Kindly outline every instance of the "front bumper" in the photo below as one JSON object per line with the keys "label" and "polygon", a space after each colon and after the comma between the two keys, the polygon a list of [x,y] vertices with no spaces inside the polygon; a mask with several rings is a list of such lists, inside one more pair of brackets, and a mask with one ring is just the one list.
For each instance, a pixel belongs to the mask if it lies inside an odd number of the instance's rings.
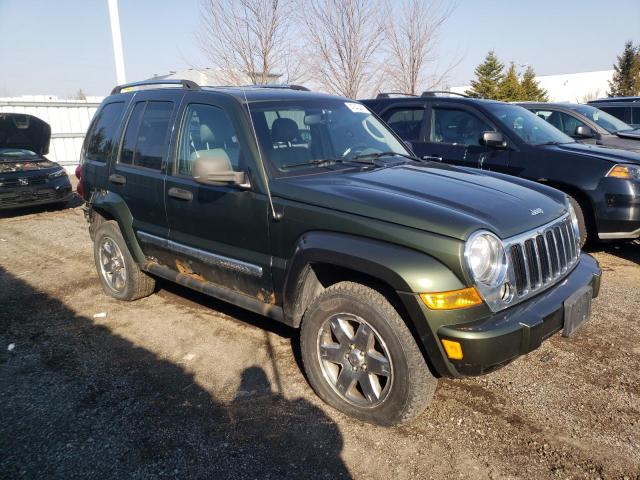
{"label": "front bumper", "polygon": [[604,240],[609,239],[631,239],[640,237],[640,183],[636,181],[611,178],[605,178],[600,183],[599,187],[594,193],[594,208],[599,238]]}
{"label": "front bumper", "polygon": [[464,355],[462,361],[447,360],[459,375],[479,375],[491,371],[504,365],[514,359],[539,347],[543,341],[564,326],[564,302],[575,292],[586,286],[591,286],[594,298],[598,295],[601,278],[601,271],[596,261],[590,255],[582,254],[580,260],[572,272],[557,285],[530,300],[482,320],[470,323],[445,326],[439,328],[436,335],[440,339],[448,339],[460,342]]}
{"label": "front bumper", "polygon": [[22,187],[14,187],[10,188],[0,187],[0,210],[30,206],[64,202],[72,198],[73,194],[72,187],[68,177],[64,176],[57,179],[52,179],[41,185],[29,185]]}

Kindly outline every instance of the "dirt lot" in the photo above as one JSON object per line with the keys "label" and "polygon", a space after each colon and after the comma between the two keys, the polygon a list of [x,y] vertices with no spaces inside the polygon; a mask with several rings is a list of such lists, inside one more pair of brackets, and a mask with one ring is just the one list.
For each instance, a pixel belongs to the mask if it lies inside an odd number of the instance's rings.
{"label": "dirt lot", "polygon": [[0,217],[0,478],[136,478],[159,477],[194,478],[351,478],[382,479],[447,478],[640,478],[640,244],[619,244],[593,251],[605,271],[601,296],[594,304],[593,320],[571,341],[556,335],[535,352],[490,375],[474,379],[441,381],[433,405],[413,423],[389,430],[359,423],[324,405],[313,393],[300,370],[296,331],[174,285],[161,282],[157,294],[133,303],[120,303],[102,294],[93,265],[91,244],[80,209],[50,210],[38,209]]}

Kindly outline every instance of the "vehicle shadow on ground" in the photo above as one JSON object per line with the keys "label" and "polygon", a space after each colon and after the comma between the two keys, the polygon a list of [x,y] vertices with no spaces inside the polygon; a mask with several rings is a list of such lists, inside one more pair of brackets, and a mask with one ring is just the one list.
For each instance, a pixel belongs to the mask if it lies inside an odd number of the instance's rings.
{"label": "vehicle shadow on ground", "polygon": [[79,208],[84,202],[80,196],[75,193],[71,199],[63,204],[59,204],[55,203],[51,204],[24,206],[4,210],[0,210],[0,218],[10,218],[40,213],[58,211],[71,208]]}
{"label": "vehicle shadow on ground", "polygon": [[89,318],[77,315],[59,300],[15,277],[0,267],[0,424],[0,478],[7,478],[148,478],[351,478],[340,456],[343,440],[337,425],[318,408],[303,399],[288,400],[273,392],[265,373],[259,366],[243,370],[235,398],[230,404],[222,404],[208,391],[200,387],[190,372],[111,332],[107,327],[97,325]]}
{"label": "vehicle shadow on ground", "polygon": [[604,252],[617,257],[640,265],[640,240],[633,241],[614,241],[609,243],[605,243],[587,246],[585,250],[588,253],[593,253]]}

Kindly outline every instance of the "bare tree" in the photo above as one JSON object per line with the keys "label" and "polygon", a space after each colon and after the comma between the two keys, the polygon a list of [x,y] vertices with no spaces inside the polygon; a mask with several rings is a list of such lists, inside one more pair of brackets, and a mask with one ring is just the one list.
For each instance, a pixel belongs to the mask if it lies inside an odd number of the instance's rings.
{"label": "bare tree", "polygon": [[[449,72],[459,64],[461,59],[453,59],[444,70],[439,72],[437,51],[439,34],[443,26],[455,8],[455,4],[449,3],[445,5],[439,0],[402,0],[400,7],[402,14],[394,16],[389,15],[390,20],[385,30],[386,43],[389,56],[388,65],[389,84],[391,88],[402,93],[417,94],[420,86],[429,89],[442,84]],[[433,65],[430,75],[425,72],[428,65]],[[398,4],[393,7],[398,10]],[[391,11],[391,4],[387,8]]]}
{"label": "bare tree", "polygon": [[310,0],[304,5],[303,22],[306,28],[307,46],[310,53],[308,57],[308,68],[314,79],[326,90],[351,98],[356,98],[368,90],[374,88],[381,75],[378,49],[384,39],[381,14],[382,10],[380,0]]}
{"label": "bare tree", "polygon": [[299,75],[297,65],[292,62],[293,53],[290,47],[290,23],[293,11],[292,0],[201,0],[201,27],[196,36],[201,50],[212,66],[218,69],[217,75],[222,82],[236,85],[243,84],[248,81],[258,84],[272,83],[283,75],[286,82],[295,81]]}

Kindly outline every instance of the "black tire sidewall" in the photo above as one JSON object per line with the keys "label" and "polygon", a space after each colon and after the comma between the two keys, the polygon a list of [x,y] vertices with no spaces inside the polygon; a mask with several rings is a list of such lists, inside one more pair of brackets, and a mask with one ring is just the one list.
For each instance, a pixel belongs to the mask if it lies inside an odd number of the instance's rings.
{"label": "black tire sidewall", "polygon": [[[370,305],[344,291],[338,291],[329,295],[323,296],[309,308],[305,315],[301,331],[301,352],[304,364],[309,380],[317,394],[331,406],[363,421],[384,425],[392,425],[401,420],[409,398],[411,385],[407,357],[399,337],[385,317],[385,312],[374,305]],[[324,377],[317,355],[317,337],[319,329],[330,316],[340,313],[349,313],[365,319],[378,333],[386,344],[393,368],[393,378],[390,392],[382,404],[369,408],[356,406],[341,398]]]}
{"label": "black tire sidewall", "polygon": [[[120,300],[128,300],[133,296],[135,289],[133,278],[134,273],[138,267],[130,254],[127,246],[115,221],[107,221],[100,224],[95,234],[94,243],[94,259],[99,280],[104,291],[108,295]],[[101,270],[99,254],[99,247],[101,240],[107,236],[116,243],[122,254],[124,260],[126,271],[125,288],[120,292],[113,290],[106,282],[102,274]]]}

